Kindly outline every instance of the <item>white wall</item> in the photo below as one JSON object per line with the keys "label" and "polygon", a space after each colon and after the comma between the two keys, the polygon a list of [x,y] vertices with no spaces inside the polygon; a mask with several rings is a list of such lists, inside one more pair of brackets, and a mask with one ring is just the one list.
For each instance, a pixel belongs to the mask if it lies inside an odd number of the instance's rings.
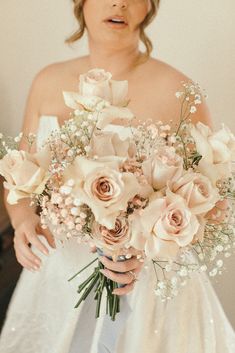
{"label": "white wall", "polygon": [[[192,0],[170,1],[162,0],[161,8],[158,17],[148,31],[154,43],[154,55],[176,67],[198,82],[206,89],[209,96],[208,103],[216,124],[224,120],[235,133],[234,111],[235,89],[235,4],[234,0]],[[65,46],[63,40],[75,27],[70,0],[42,0],[6,1],[2,0],[0,6],[0,34],[1,52],[0,61],[1,65],[0,76],[0,130],[13,135],[20,130],[25,101],[30,84],[35,74],[44,66],[55,61],[60,61],[72,57],[85,54],[87,49],[85,41],[80,42],[73,50]],[[225,274],[216,285],[217,292],[230,319],[235,327],[235,306],[233,305],[235,296],[235,258],[227,261],[227,269]]]}

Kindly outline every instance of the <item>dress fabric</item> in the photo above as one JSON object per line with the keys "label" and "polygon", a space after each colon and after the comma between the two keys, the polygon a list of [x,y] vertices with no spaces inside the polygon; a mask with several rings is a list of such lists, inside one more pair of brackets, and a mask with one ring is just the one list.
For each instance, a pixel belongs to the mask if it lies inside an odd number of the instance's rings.
{"label": "dress fabric", "polygon": [[[73,309],[78,299],[76,291],[77,285],[86,278],[93,269],[89,268],[77,278],[70,282],[67,280],[96,256],[84,245],[79,244],[72,238],[64,245],[57,244],[57,249],[50,249],[50,255],[46,256],[33,249],[42,259],[43,263],[40,272],[32,273],[24,268],[10,303],[5,322],[0,338],[0,353],[171,353],[235,353],[235,334],[228,320],[206,275],[202,274],[194,274],[185,286],[181,288],[177,297],[169,301],[163,302],[154,294],[155,276],[151,263],[146,263],[132,292],[125,296],[121,297],[121,313],[117,315],[117,320],[113,322],[103,313],[99,319],[95,319],[95,302],[91,294],[78,309]],[[38,147],[40,147],[52,130],[59,127],[57,118],[52,116],[41,116],[38,134]],[[127,133],[124,127],[110,124],[107,129],[115,130],[123,136]],[[46,243],[45,238],[40,239]]]}

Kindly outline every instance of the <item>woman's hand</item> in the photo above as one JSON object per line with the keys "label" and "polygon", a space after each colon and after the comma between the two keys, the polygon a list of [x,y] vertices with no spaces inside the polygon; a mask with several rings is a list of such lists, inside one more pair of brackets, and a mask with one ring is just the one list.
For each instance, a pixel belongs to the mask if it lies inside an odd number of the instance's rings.
{"label": "woman's hand", "polygon": [[[121,261],[115,262],[104,256],[100,256],[99,261],[104,265],[105,269],[100,271],[108,278],[120,284],[124,284],[125,286],[114,290],[112,294],[120,295],[124,295],[132,291],[136,280],[138,275],[142,268],[143,264],[143,260],[139,259],[140,255],[136,256],[136,251],[128,251],[128,256],[125,257],[130,257],[131,254],[133,256],[125,260],[126,261]],[[115,273],[119,271],[121,273]]]}
{"label": "woman's hand", "polygon": [[38,256],[34,254],[30,247],[30,243],[41,252],[45,255],[49,255],[49,250],[41,241],[38,234],[42,235],[46,238],[49,245],[53,248],[55,248],[53,237],[49,231],[41,228],[40,223],[40,217],[35,214],[29,215],[31,216],[25,219],[25,220],[15,227],[14,246],[15,251],[17,260],[21,265],[31,271],[36,271],[40,270],[41,260]]}

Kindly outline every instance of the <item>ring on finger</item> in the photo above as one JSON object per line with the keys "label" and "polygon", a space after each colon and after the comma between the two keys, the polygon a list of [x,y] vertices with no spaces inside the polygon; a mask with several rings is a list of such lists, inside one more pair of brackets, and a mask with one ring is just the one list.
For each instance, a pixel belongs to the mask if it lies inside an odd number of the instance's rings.
{"label": "ring on finger", "polygon": [[131,275],[132,279],[132,282],[136,282],[138,279],[136,273],[133,271],[128,271],[128,274]]}

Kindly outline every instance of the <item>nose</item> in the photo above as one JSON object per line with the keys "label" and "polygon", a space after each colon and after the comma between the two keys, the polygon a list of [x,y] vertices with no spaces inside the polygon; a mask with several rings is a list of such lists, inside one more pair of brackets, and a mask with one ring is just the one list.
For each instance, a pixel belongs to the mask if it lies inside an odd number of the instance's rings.
{"label": "nose", "polygon": [[115,0],[117,1],[112,1],[112,7],[119,7],[123,9],[127,8],[127,1],[125,0]]}

